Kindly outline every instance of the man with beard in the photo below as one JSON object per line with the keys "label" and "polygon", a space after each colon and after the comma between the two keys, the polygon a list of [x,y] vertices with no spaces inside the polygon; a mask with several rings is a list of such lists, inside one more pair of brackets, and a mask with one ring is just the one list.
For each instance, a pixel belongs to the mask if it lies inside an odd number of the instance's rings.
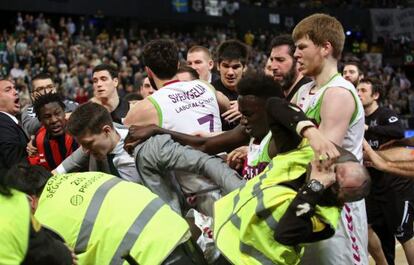
{"label": "man with beard", "polygon": [[[250,74],[239,81],[239,108],[242,115],[241,124],[234,129],[212,137],[199,137],[166,130],[157,126],[138,127],[132,126],[125,141],[125,148],[130,151],[136,145],[144,141],[152,135],[168,133],[176,141],[184,145],[190,145],[197,149],[210,154],[214,154],[226,151],[229,152],[240,146],[249,144],[249,152],[243,172],[245,179],[250,179],[262,171],[270,161],[277,151],[274,145],[267,121],[264,107],[267,99],[271,97],[283,97],[282,92],[278,84],[270,77],[260,74]],[[338,154],[330,143],[320,139],[317,129],[307,123],[298,129],[301,134],[306,137],[312,139],[310,143],[317,155],[328,155],[335,158]]]}
{"label": "man with beard", "polygon": [[19,97],[14,84],[12,81],[4,79],[0,79],[0,156],[0,178],[4,177],[8,170],[15,164],[21,161],[25,161],[27,157],[26,147],[28,139],[25,133],[19,124],[19,122],[16,116],[20,111]]}
{"label": "man with beard", "polygon": [[33,107],[37,117],[43,126],[38,131],[33,141],[33,146],[37,148],[38,154],[34,156],[29,156],[30,164],[42,166],[49,170],[52,170],[58,166],[61,162],[78,148],[78,144],[66,131],[65,106],[59,94],[55,93],[47,93],[36,98]]}
{"label": "man with beard", "polygon": [[271,69],[273,73],[273,78],[280,84],[287,101],[291,101],[297,91],[302,85],[307,83],[311,81],[311,79],[302,75],[297,69],[296,59],[294,57],[295,45],[290,35],[285,34],[274,38],[271,44],[272,47],[269,59],[271,63]]}
{"label": "man with beard", "polygon": [[[181,143],[190,145],[204,152],[211,154],[216,154],[225,151],[229,152],[238,147],[249,144],[251,137],[245,130],[244,126],[240,125],[235,128],[213,137],[200,137],[181,134],[153,126],[145,128],[140,128],[131,126],[129,136],[126,141],[128,148],[132,147],[141,141],[153,134],[169,133],[177,141]],[[280,84],[284,94],[289,102],[300,86],[305,83],[310,81],[310,79],[302,76],[297,70],[296,61],[293,56],[295,45],[290,35],[281,35],[273,39],[270,59],[272,68],[273,78],[276,82]],[[273,95],[260,92],[260,88],[249,88],[246,95],[260,96],[265,98]],[[324,146],[313,146],[318,155],[324,153],[327,148]],[[260,143],[268,131],[259,137],[256,134],[255,141]],[[263,104],[259,104],[256,112],[262,112],[264,108]],[[265,116],[261,115],[261,123],[265,125]],[[277,85],[274,84],[274,90],[277,90]],[[277,94],[277,91],[272,92]],[[258,87],[258,85],[251,85]]]}
{"label": "man with beard", "polygon": [[348,61],[350,62],[346,62],[344,65],[342,76],[347,80],[352,83],[355,87],[357,87],[361,79],[364,78],[364,74],[360,67],[358,63],[353,61]]}

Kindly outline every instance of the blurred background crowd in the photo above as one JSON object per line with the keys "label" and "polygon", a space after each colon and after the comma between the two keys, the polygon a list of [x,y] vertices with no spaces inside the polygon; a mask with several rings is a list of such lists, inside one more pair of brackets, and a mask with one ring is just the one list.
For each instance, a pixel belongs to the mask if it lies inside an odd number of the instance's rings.
{"label": "blurred background crowd", "polygon": [[[251,56],[248,66],[249,70],[263,69],[269,53],[270,42],[274,36],[283,33],[290,33],[291,26],[285,20],[285,25],[269,29],[254,28],[241,30],[232,18],[227,25],[186,24],[176,27],[163,22],[138,24],[127,19],[122,20],[104,15],[100,9],[95,15],[64,15],[33,12],[15,12],[3,11],[3,24],[0,37],[0,76],[14,79],[19,90],[22,107],[30,102],[29,91],[31,78],[41,72],[49,72],[55,79],[59,87],[66,97],[80,103],[86,102],[92,95],[91,73],[94,67],[102,63],[117,65],[120,71],[120,84],[118,88],[120,96],[136,91],[143,82],[144,72],[141,56],[143,45],[152,39],[161,38],[175,39],[179,47],[181,60],[185,59],[188,48],[194,45],[202,45],[214,52],[217,45],[227,39],[238,38],[251,47]],[[408,35],[390,36],[380,36],[375,39],[357,26],[346,32],[347,36],[345,51],[341,62],[352,60],[357,61],[362,65],[366,76],[377,76],[382,80],[386,89],[382,104],[394,110],[403,117],[403,121],[406,127],[413,127],[411,118],[414,114],[413,66],[410,65],[414,48],[414,41]],[[410,1],[334,1],[282,1],[278,0],[260,1],[224,1],[233,7],[228,13],[233,15],[242,6],[251,6],[260,8],[297,7],[301,8],[338,7],[345,9],[359,7],[403,8],[410,5]]]}

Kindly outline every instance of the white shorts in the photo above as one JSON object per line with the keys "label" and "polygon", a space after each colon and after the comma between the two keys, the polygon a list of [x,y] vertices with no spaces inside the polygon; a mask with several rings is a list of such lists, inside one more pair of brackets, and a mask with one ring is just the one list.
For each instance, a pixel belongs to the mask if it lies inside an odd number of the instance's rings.
{"label": "white shorts", "polygon": [[341,213],[341,220],[334,236],[326,240],[306,245],[305,249],[305,253],[299,264],[306,265],[368,265],[368,227],[364,199],[359,201],[345,204]]}

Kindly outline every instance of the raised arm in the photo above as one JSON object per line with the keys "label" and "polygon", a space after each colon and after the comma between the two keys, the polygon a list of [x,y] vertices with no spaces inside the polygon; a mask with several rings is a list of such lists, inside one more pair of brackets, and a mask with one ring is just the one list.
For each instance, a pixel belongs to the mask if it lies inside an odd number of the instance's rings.
{"label": "raised arm", "polygon": [[[188,146],[184,146],[172,140],[170,136],[166,135],[160,135],[148,139],[141,148],[137,157],[144,155],[145,157],[145,161],[151,161],[151,163],[145,167],[150,172],[158,171],[161,173],[167,171],[183,171],[197,174],[205,176],[209,178],[219,186],[224,193],[228,193],[237,188],[244,182],[236,171],[232,170],[222,159],[203,153]],[[195,190],[194,193],[199,192]]]}
{"label": "raised arm", "polygon": [[215,90],[215,92],[219,108],[220,112],[221,113],[226,112],[230,107],[230,102],[229,100],[222,92]]}
{"label": "raised arm", "polygon": [[384,171],[389,173],[407,177],[414,178],[414,153],[412,149],[402,147],[398,147],[376,152],[369,145],[365,140],[364,143],[364,151],[365,159],[371,162],[372,166],[379,170]]}
{"label": "raised arm", "polygon": [[308,139],[311,146],[315,153],[315,157],[319,158],[321,156],[325,158],[335,158],[339,156],[339,153],[334,144],[325,137],[322,134],[303,112],[299,107],[280,98],[275,97],[267,100],[266,106],[269,126],[272,132],[272,136],[276,145],[285,152],[297,147],[297,146],[302,136]]}
{"label": "raised arm", "polygon": [[143,100],[138,102],[130,109],[125,118],[123,121],[124,125],[129,126],[133,125],[144,126],[153,124],[154,125],[160,125],[160,122],[158,116],[157,110],[148,98],[146,98]]}
{"label": "raised arm", "polygon": [[225,151],[230,151],[240,146],[248,143],[250,138],[245,132],[244,128],[240,125],[235,128],[234,129],[212,137],[204,137],[194,136],[176,132],[158,127],[154,125],[144,127],[136,126],[130,126],[129,133],[125,140],[125,145],[124,147],[130,154],[136,145],[143,142],[151,136],[159,134],[171,134],[172,139],[184,145],[189,145],[194,148],[209,154],[216,154]]}
{"label": "raised arm", "polygon": [[321,110],[321,122],[319,128],[320,132],[327,138],[339,146],[342,146],[345,135],[350,123],[353,114],[355,110],[356,106],[354,99],[350,91],[340,87],[333,87],[326,90],[323,100]]}

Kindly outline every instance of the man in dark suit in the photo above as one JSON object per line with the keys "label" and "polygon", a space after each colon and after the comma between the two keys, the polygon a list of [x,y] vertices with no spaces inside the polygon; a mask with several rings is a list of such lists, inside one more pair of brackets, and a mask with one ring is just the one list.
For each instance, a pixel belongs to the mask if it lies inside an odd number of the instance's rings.
{"label": "man in dark suit", "polygon": [[26,150],[28,139],[25,133],[18,123],[16,116],[20,111],[19,97],[13,82],[9,80],[0,79],[0,178],[3,177],[11,166],[21,161],[26,159],[27,155]]}

